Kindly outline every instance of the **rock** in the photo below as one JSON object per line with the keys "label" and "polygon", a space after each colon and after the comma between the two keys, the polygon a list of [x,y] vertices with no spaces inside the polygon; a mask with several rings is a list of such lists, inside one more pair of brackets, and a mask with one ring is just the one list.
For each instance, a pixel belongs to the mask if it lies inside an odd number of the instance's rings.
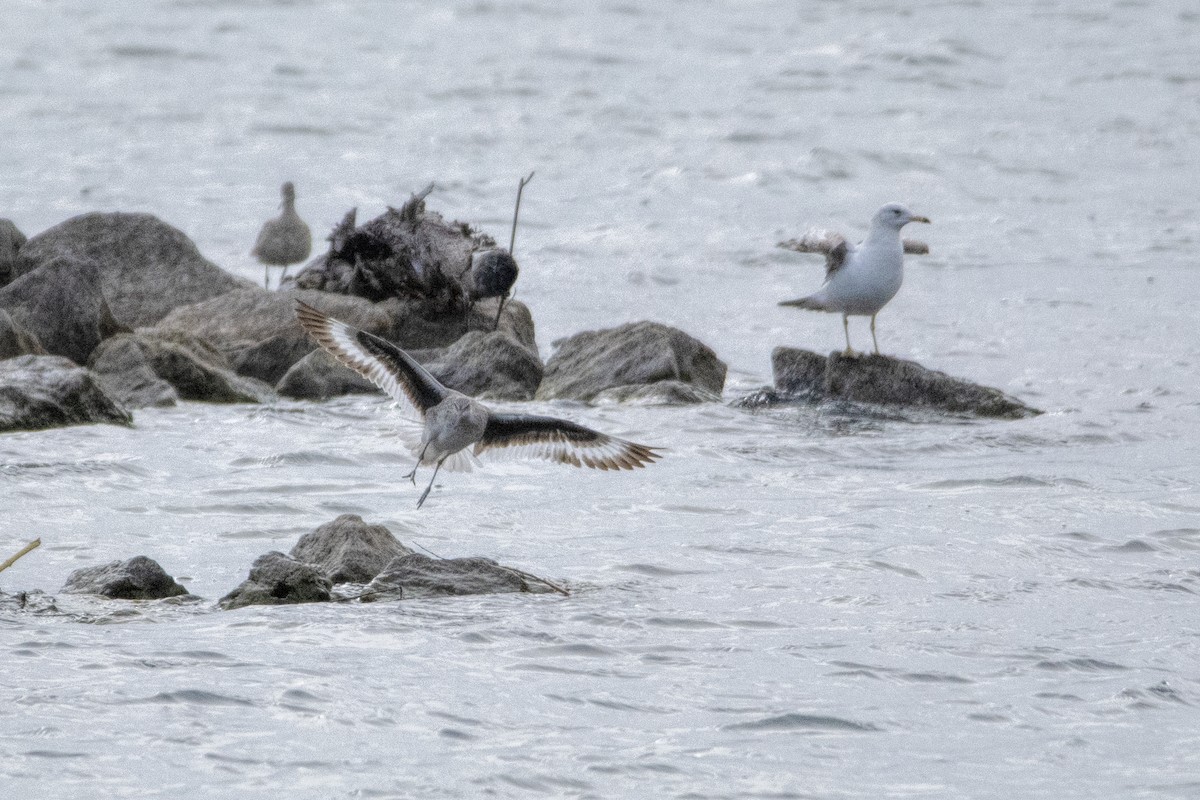
{"label": "rock", "polygon": [[542,379],[544,368],[538,356],[506,334],[498,332],[486,333],[471,330],[433,360],[423,364],[431,374],[447,387],[471,396],[502,400],[532,400]]}
{"label": "rock", "polygon": [[519,572],[508,569],[487,558],[434,559],[420,553],[410,553],[396,558],[364,589],[363,601],[380,599],[380,595],[398,594],[407,599],[423,597],[518,592],[544,593],[554,590],[536,581],[527,582]]}
{"label": "rock", "polygon": [[26,243],[26,238],[11,220],[0,218],[0,287],[7,285],[13,278],[19,249]]}
{"label": "rock", "polygon": [[250,284],[225,272],[201,256],[193,242],[182,232],[149,214],[131,213],[90,213],[72,218],[32,238],[21,248],[16,265],[16,275],[23,275],[59,258],[69,262],[92,261],[98,265],[104,295],[117,322],[130,329],[154,324],[176,307],[201,301]]}
{"label": "rock", "polygon": [[724,386],[726,367],[710,348],[680,330],[652,322],[637,322],[612,329],[579,333],[558,343],[557,350],[546,365],[544,377],[536,395],[539,400],[563,398],[590,401],[606,389],[667,381],[677,381],[698,387],[719,396]]}
{"label": "rock", "polygon": [[637,384],[620,386],[606,389],[591,399],[594,404],[621,403],[641,405],[660,405],[677,406],[721,401],[721,396],[696,385],[673,380],[666,380],[648,384]]}
{"label": "rock", "polygon": [[946,413],[1005,418],[1022,418],[1043,413],[993,388],[979,385],[922,367],[917,363],[874,354],[850,356],[835,352],[827,358],[805,350],[777,346],[772,354],[776,390],[790,398],[800,397],[815,402],[834,400],[934,410]]}
{"label": "rock", "polygon": [[252,345],[236,353],[233,358],[233,369],[237,374],[256,379],[273,386],[278,384],[291,367],[314,350],[314,344],[307,334],[298,335],[291,333],[274,336]]}
{"label": "rock", "polygon": [[12,358],[23,355],[46,355],[46,351],[41,346],[36,337],[31,334],[15,321],[7,311],[0,309],[0,360]]}
{"label": "rock", "polygon": [[376,393],[381,391],[377,386],[354,371],[343,366],[324,350],[315,350],[291,367],[275,387],[280,395],[294,399],[323,400],[348,394]]}
{"label": "rock", "polygon": [[250,605],[269,605],[292,604],[330,601],[331,582],[313,567],[295,560],[275,550],[255,559],[247,580],[218,601],[221,608],[234,609]]}
{"label": "rock", "polygon": [[180,397],[172,385],[156,375],[137,336],[124,334],[105,340],[92,354],[88,366],[94,377],[108,395],[128,409],[174,406]]}
{"label": "rock", "polygon": [[101,341],[122,329],[114,320],[101,287],[100,267],[94,262],[79,258],[54,257],[42,262],[37,269],[22,275],[0,290],[0,304],[20,326],[33,335],[46,352],[68,358],[80,365],[86,364],[92,352]]}
{"label": "rock", "polygon": [[398,541],[385,526],[367,524],[358,515],[344,514],[301,537],[290,553],[293,559],[313,566],[333,584],[348,583],[367,583],[377,576],[394,558],[414,552]]}
{"label": "rock", "polygon": [[61,591],[72,594],[93,594],[115,599],[140,600],[153,600],[189,594],[187,590],[166,573],[158,563],[145,556],[136,556],[123,562],[115,561],[105,565],[78,569],[70,574]]}
{"label": "rock", "polygon": [[87,370],[60,356],[25,355],[0,362],[0,432],[20,430],[38,430],[69,425],[97,423],[131,424],[131,416],[107,395]]}
{"label": "rock", "polygon": [[271,400],[276,394],[271,387],[252,378],[240,376],[233,372],[226,357],[200,340],[190,337],[180,336],[173,340],[145,334],[136,334],[133,339],[141,348],[153,373],[170,384],[181,399],[217,403],[259,403]]}

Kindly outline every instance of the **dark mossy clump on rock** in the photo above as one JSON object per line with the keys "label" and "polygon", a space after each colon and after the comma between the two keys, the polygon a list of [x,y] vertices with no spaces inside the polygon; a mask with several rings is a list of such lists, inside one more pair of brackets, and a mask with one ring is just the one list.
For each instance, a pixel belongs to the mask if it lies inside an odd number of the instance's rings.
{"label": "dark mossy clump on rock", "polygon": [[315,567],[333,584],[348,583],[367,583],[382,571],[393,558],[414,552],[398,541],[387,527],[365,523],[359,515],[344,514],[301,537],[290,553],[292,558]]}
{"label": "dark mossy clump on rock", "polygon": [[115,561],[105,565],[77,569],[69,575],[61,591],[68,594],[87,594],[98,595],[114,599],[139,600],[152,600],[187,595],[188,591],[174,580],[157,562],[145,556],[136,556],[125,561]]}
{"label": "dark mossy clump on rock", "polygon": [[68,359],[58,356],[25,355],[0,362],[0,432],[24,430],[39,430],[77,424],[106,423],[127,425],[132,422],[129,413],[106,394],[91,374]]}
{"label": "dark mossy clump on rock", "polygon": [[926,410],[950,414],[997,418],[1019,419],[1043,413],[996,389],[980,385],[928,369],[914,362],[878,355],[847,355],[836,352],[827,357],[803,349],[778,347],[771,353],[775,382],[774,393],[758,393],[754,402],[742,404],[761,406],[782,402],[802,401],[816,403],[836,401]]}
{"label": "dark mossy clump on rock", "polygon": [[[653,385],[662,382],[676,382],[695,386],[719,398],[724,386],[726,366],[708,346],[680,330],[654,322],[637,322],[606,330],[582,332],[557,343],[557,350],[546,365],[544,377],[536,395],[538,400],[567,399],[591,401],[603,392],[620,387]],[[696,395],[697,401],[709,395]]]}
{"label": "dark mossy clump on rock", "polygon": [[547,584],[522,572],[501,566],[493,560],[479,557],[446,559],[436,559],[417,552],[396,557],[385,569],[369,583],[363,594],[363,601],[373,601],[389,595],[410,599],[425,597],[521,592],[548,593],[556,590]]}
{"label": "dark mossy clump on rock", "polygon": [[252,605],[275,605],[326,602],[331,600],[331,582],[314,567],[296,560],[275,550],[256,559],[251,568],[247,580],[219,600],[221,608],[234,609]]}

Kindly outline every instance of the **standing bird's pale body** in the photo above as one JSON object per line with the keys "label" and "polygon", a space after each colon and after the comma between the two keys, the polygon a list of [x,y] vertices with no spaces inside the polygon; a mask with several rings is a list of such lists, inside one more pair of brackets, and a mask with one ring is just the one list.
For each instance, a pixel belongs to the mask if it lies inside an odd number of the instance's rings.
{"label": "standing bird's pale body", "polygon": [[264,285],[269,286],[269,266],[284,266],[279,280],[281,285],[289,265],[303,261],[308,258],[311,250],[311,230],[295,211],[295,187],[289,180],[281,186],[282,212],[279,217],[266,221],[261,230],[251,253],[264,265]]}
{"label": "standing bird's pale body", "polygon": [[872,218],[866,237],[858,246],[852,246],[840,235],[812,234],[780,245],[804,252],[823,252],[826,256],[826,282],[818,292],[803,298],[784,302],[780,305],[842,314],[846,341],[846,355],[852,354],[848,331],[848,316],[853,315],[870,316],[872,337],[877,355],[879,350],[875,332],[875,316],[896,295],[903,282],[903,257],[905,252],[929,252],[922,243],[901,241],[900,230],[910,222],[931,222],[925,217],[915,215],[903,206],[893,203],[882,207]]}
{"label": "standing bird's pale body", "polygon": [[572,422],[549,416],[497,413],[462,393],[444,387],[403,350],[381,338],[338,321],[297,300],[297,316],[302,326],[321,346],[343,364],[363,375],[397,400],[404,412],[423,422],[421,439],[415,446],[418,464],[404,477],[414,479],[420,464],[434,464],[434,473],[419,500],[419,508],[430,492],[439,469],[470,471],[474,457],[492,448],[509,448],[528,455],[575,466],[584,466],[602,470],[639,468],[658,459],[661,455],[651,448],[604,434]]}

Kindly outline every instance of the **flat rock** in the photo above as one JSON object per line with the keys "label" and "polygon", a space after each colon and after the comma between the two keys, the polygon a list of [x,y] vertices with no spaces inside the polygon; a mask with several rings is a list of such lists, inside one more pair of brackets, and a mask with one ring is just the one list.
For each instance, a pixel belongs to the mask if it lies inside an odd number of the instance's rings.
{"label": "flat rock", "polygon": [[84,568],[73,571],[68,577],[61,591],[72,594],[93,594],[115,599],[138,600],[160,599],[190,594],[155,561],[145,556],[136,556],[125,561],[114,561],[105,565]]}
{"label": "flat rock", "polygon": [[88,213],[69,219],[30,239],[19,251],[14,274],[22,275],[60,257],[73,262],[83,260],[98,263],[103,291],[116,322],[129,329],[155,324],[176,307],[201,301],[251,284],[228,273],[202,256],[194,244],[184,233],[148,213]]}
{"label": "flat rock", "polygon": [[331,601],[331,582],[315,568],[274,550],[256,559],[251,568],[247,580],[218,601],[221,607],[228,610],[251,605],[280,605]]}
{"label": "flat rock", "polygon": [[0,307],[8,311],[14,321],[34,336],[46,352],[68,358],[80,365],[86,364],[92,352],[103,339],[123,329],[114,319],[103,293],[100,268],[96,262],[77,256],[53,256],[42,261],[38,268],[22,275],[0,290]]}
{"label": "flat rock", "polygon": [[344,514],[301,537],[289,554],[293,559],[313,566],[333,584],[348,583],[367,583],[376,577],[394,558],[414,552],[398,541],[388,528],[381,525],[366,524],[359,515]]}
{"label": "flat rock", "polygon": [[419,553],[410,553],[396,558],[364,589],[363,601],[375,600],[390,594],[409,599],[424,597],[521,592],[546,593],[554,590],[536,581],[526,581],[522,574],[504,567],[489,558],[476,558],[435,559]]}
{"label": "flat rock", "polygon": [[501,400],[531,400],[542,380],[544,368],[538,355],[504,333],[472,331],[462,337],[432,360],[423,364],[433,376],[446,386],[470,396]]}
{"label": "flat rock", "polygon": [[558,343],[554,354],[546,365],[544,378],[536,394],[538,400],[563,399],[590,401],[607,389],[672,381],[696,386],[718,396],[723,390],[727,367],[711,349],[683,331],[657,323],[643,321],[605,330],[582,332]]}
{"label": "flat rock", "polygon": [[980,385],[926,368],[914,362],[874,354],[849,356],[836,352],[827,357],[803,349],[776,347],[772,354],[776,390],[781,396],[791,399],[801,398],[812,402],[841,401],[932,410],[945,413],[1016,419],[1043,413],[996,389]]}
{"label": "flat rock", "polygon": [[0,288],[6,285],[13,279],[19,250],[26,242],[26,237],[11,220],[0,218]]}
{"label": "flat rock", "polygon": [[677,406],[721,401],[721,396],[697,385],[674,380],[665,380],[649,384],[637,384],[613,387],[602,391],[592,398],[592,402],[596,404],[616,403],[640,405],[656,405]]}
{"label": "flat rock", "polygon": [[152,367],[143,347],[136,336],[122,334],[106,340],[92,353],[88,366],[94,377],[108,395],[128,409],[174,406],[179,398],[178,393],[170,383],[158,377]]}
{"label": "flat rock", "polygon": [[15,321],[7,311],[0,309],[0,360],[12,358],[23,355],[47,355],[46,351],[42,348],[36,337]]}
{"label": "flat rock", "polygon": [[87,370],[60,356],[25,355],[0,362],[0,432],[23,430],[38,430],[70,425],[96,423],[131,424],[130,414],[110,398]]}

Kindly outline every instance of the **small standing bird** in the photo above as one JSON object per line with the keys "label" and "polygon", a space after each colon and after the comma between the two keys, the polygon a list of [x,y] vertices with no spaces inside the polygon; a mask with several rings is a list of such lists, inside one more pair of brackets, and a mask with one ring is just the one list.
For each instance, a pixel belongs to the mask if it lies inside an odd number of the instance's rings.
{"label": "small standing bird", "polygon": [[508,250],[495,248],[476,252],[471,255],[471,264],[464,277],[464,289],[469,305],[473,305],[478,300],[495,297],[499,298],[498,308],[494,328],[498,328],[503,306],[519,274],[518,264]]}
{"label": "small standing bird", "polygon": [[[423,422],[422,438],[413,446],[418,460],[412,471],[402,477],[415,481],[416,469],[422,464],[434,464],[433,476],[417,502],[418,509],[429,494],[440,467],[469,472],[475,457],[493,448],[511,448],[518,453],[566,464],[603,470],[639,468],[658,459],[662,454],[649,447],[613,437],[556,417],[494,412],[465,394],[444,387],[403,350],[381,338],[330,317],[301,301],[297,301],[297,316],[302,326],[321,346],[343,364],[366,377],[398,401],[404,413]],[[474,444],[473,453],[465,450]]]}
{"label": "small standing bird", "polygon": [[820,311],[842,313],[847,355],[853,355],[848,332],[848,317],[852,315],[871,316],[870,326],[876,355],[879,351],[875,330],[875,316],[897,293],[903,281],[903,257],[905,252],[928,253],[928,247],[919,242],[901,241],[900,230],[910,222],[931,223],[928,218],[916,215],[900,204],[890,203],[879,209],[872,219],[865,239],[857,246],[851,245],[841,235],[813,232],[797,240],[780,243],[781,247],[806,252],[820,252],[826,254],[826,281],[819,291],[806,297],[780,303],[780,305]]}
{"label": "small standing bird", "polygon": [[263,225],[251,253],[264,265],[264,285],[269,288],[269,266],[284,266],[280,278],[280,285],[286,275],[288,265],[304,261],[309,256],[311,249],[311,233],[309,227],[297,214],[295,208],[295,187],[290,181],[283,184],[281,188],[283,210],[279,217],[269,220]]}

